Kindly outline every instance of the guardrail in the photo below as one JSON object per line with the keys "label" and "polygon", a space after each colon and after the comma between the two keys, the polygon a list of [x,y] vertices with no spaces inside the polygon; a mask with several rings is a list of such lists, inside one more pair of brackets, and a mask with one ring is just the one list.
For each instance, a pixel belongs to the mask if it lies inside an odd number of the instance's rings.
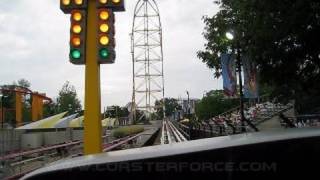
{"label": "guardrail", "polygon": [[0,157],[0,161],[3,161],[16,158],[18,157],[30,155],[38,153],[42,153],[48,151],[57,149],[62,148],[70,147],[71,146],[78,145],[82,143],[81,141],[73,141],[75,142],[71,142],[63,144],[55,145],[47,147],[43,147],[38,149],[27,151],[10,154],[2,157]]}
{"label": "guardrail", "polygon": [[[47,147],[44,147],[37,149],[10,154],[2,157],[0,157],[0,161],[5,161],[14,160],[18,158],[21,158],[25,156],[29,156],[35,154],[44,154],[53,150],[60,149],[64,149],[72,147],[80,144],[84,142],[81,141],[76,141],[72,142],[69,142],[64,144],[60,144]],[[119,147],[122,145],[127,143],[139,137],[142,133],[136,135],[130,136],[123,138],[117,139],[109,143],[104,144],[103,147],[103,152],[105,152],[110,151]],[[15,166],[24,165],[28,163],[31,163],[35,161],[45,159],[49,157],[50,156],[57,155],[56,151],[55,153],[52,153],[36,157],[23,160],[9,164],[8,164],[10,168],[14,167]],[[13,180],[18,179],[25,175],[26,174],[31,172],[41,167],[37,167],[26,171],[22,171],[21,168],[19,173],[12,176],[6,177],[5,180]],[[101,138],[106,138],[106,136],[105,136]]]}
{"label": "guardrail", "polygon": [[126,144],[131,141],[137,138],[143,134],[142,133],[132,136],[130,136],[123,138],[113,141],[110,143],[105,144],[103,148],[103,152],[107,152],[117,148],[124,144]]}

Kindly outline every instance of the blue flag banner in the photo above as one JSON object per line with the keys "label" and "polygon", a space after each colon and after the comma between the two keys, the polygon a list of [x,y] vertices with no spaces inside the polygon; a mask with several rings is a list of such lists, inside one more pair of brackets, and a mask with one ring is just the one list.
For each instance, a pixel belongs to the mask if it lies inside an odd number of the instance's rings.
{"label": "blue flag banner", "polygon": [[223,85],[224,93],[228,96],[236,96],[236,85],[237,81],[236,74],[236,65],[234,56],[233,56],[230,54],[222,54],[221,57],[222,73],[223,81]]}
{"label": "blue flag banner", "polygon": [[255,99],[253,98],[258,98],[259,94],[258,93],[257,74],[257,69],[255,63],[251,61],[250,60],[247,56],[244,56],[242,59],[244,75],[244,94],[245,98],[250,98]]}

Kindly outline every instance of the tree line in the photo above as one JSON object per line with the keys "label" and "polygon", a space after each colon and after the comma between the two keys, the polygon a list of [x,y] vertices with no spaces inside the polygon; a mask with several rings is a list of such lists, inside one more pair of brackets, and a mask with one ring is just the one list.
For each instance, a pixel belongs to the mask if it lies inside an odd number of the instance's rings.
{"label": "tree line", "polygon": [[[259,74],[259,84],[269,87],[271,96],[282,102],[287,102],[293,99],[296,103],[296,110],[300,113],[310,113],[319,112],[320,92],[320,49],[318,43],[320,36],[320,3],[316,0],[283,0],[279,1],[265,0],[219,0],[214,2],[220,7],[219,12],[211,17],[207,16],[203,18],[205,24],[204,35],[206,41],[204,49],[198,52],[198,58],[214,71],[215,77],[220,77],[221,73],[220,54],[230,52],[235,48],[239,50],[241,56],[246,55],[256,64]],[[233,32],[235,38],[231,41],[224,36],[229,31]]]}

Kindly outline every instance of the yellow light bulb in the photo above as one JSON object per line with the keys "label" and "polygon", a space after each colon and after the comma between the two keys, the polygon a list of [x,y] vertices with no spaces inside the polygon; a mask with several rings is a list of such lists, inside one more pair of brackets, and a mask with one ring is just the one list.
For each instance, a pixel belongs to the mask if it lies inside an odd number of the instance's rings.
{"label": "yellow light bulb", "polygon": [[80,12],[76,12],[72,14],[73,20],[77,21],[81,21],[82,17],[82,14]]}
{"label": "yellow light bulb", "polygon": [[100,3],[105,4],[109,1],[107,0],[99,0]]}
{"label": "yellow light bulb", "polygon": [[75,25],[72,27],[72,31],[77,34],[81,33],[82,29],[80,25]]}
{"label": "yellow light bulb", "polygon": [[77,47],[81,45],[81,41],[80,37],[76,36],[74,37],[72,37],[71,41],[72,45]]}
{"label": "yellow light bulb", "polygon": [[114,4],[115,3],[120,3],[122,1],[120,0],[112,0]]}
{"label": "yellow light bulb", "polygon": [[101,20],[108,20],[109,16],[109,15],[108,11],[100,11],[99,16]]}
{"label": "yellow light bulb", "polygon": [[83,0],[74,0],[75,4],[78,5],[82,5],[83,4]]}
{"label": "yellow light bulb", "polygon": [[106,36],[104,35],[100,37],[100,44],[104,45],[108,45],[109,43],[109,38]]}
{"label": "yellow light bulb", "polygon": [[108,25],[104,23],[105,24],[101,24],[100,27],[100,31],[104,33],[108,32],[109,30],[109,26]]}
{"label": "yellow light bulb", "polygon": [[70,5],[71,1],[72,0],[62,0],[62,4],[68,6],[66,5]]}

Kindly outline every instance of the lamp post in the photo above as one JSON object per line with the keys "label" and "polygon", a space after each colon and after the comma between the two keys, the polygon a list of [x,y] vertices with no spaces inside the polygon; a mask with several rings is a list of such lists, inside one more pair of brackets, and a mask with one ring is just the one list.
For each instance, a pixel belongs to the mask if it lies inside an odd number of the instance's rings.
{"label": "lamp post", "polygon": [[[190,102],[189,91],[186,91],[188,99],[187,100],[187,112],[188,116],[190,116]],[[190,117],[188,117],[188,118],[189,118]]]}
{"label": "lamp post", "polygon": [[[242,82],[242,78],[241,73],[242,75],[241,67],[242,65],[240,51],[240,45],[239,40],[236,40],[236,44],[237,56],[236,55],[238,73],[239,79],[239,83],[240,101],[240,108],[241,126],[241,131],[246,133],[245,122],[249,123],[247,124],[252,127],[255,131],[259,131],[250,121],[245,118],[244,113],[244,98]],[[234,39],[234,33],[232,32],[226,32],[226,35],[227,39],[232,40]],[[232,51],[234,54],[234,46],[232,46]]]}
{"label": "lamp post", "polygon": [[[236,55],[238,73],[239,81],[240,100],[240,108],[241,126],[241,130],[242,132],[246,132],[245,126],[245,122],[244,109],[244,105],[243,101],[244,97],[243,94],[242,79],[241,72],[242,74],[241,67],[241,58],[240,51],[239,46],[240,48],[239,41],[237,41],[236,43],[237,57]],[[234,33],[230,32],[226,32],[226,35],[227,39],[232,40],[234,39]],[[234,54],[234,46],[232,46],[232,51]]]}

